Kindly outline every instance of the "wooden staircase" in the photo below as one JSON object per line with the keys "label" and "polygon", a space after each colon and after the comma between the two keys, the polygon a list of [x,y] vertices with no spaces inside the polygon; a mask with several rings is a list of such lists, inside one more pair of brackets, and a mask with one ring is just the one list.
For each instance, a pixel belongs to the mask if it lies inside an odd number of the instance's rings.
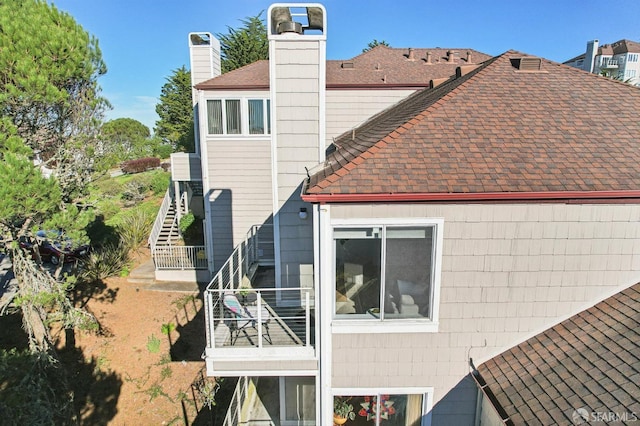
{"label": "wooden staircase", "polygon": [[156,246],[167,246],[176,245],[179,240],[180,240],[180,236],[177,219],[175,206],[172,202],[165,216],[163,224],[156,243]]}

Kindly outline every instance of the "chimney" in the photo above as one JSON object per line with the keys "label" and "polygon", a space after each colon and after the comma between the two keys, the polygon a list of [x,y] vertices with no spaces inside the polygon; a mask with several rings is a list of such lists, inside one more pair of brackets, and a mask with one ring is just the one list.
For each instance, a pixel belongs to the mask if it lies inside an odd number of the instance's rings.
{"label": "chimney", "polygon": [[210,32],[194,32],[188,34],[190,60],[192,95],[192,103],[194,118],[194,124],[195,146],[196,153],[200,154],[200,148],[198,100],[198,91],[193,87],[197,84],[218,76],[221,74],[220,50],[220,43]]}
{"label": "chimney", "polygon": [[[269,65],[271,133],[270,137],[271,159],[271,194],[275,257],[275,287],[298,287],[304,277],[302,271],[314,262],[314,229],[310,220],[302,220],[301,212],[305,209],[311,210],[311,206],[301,201],[299,185],[308,177],[307,171],[325,160],[326,146],[325,116],[327,11],[319,4],[287,4],[272,5],[267,12],[269,51]],[[353,62],[343,62],[343,68],[353,68]],[[288,237],[290,230],[295,235],[294,239]],[[293,19],[300,21],[297,26]]]}
{"label": "chimney", "polygon": [[220,43],[211,33],[205,32],[193,32],[189,34],[189,45],[192,86],[217,76],[221,74],[220,61]]}
{"label": "chimney", "polygon": [[414,49],[413,48],[409,48],[408,51],[407,59],[410,61],[415,61]]}
{"label": "chimney", "polygon": [[426,62],[427,64],[431,64],[432,62],[432,53],[429,51],[427,51],[426,54]]}
{"label": "chimney", "polygon": [[467,63],[471,63],[472,59],[472,56],[471,51],[467,51],[467,55],[466,60]]}
{"label": "chimney", "polygon": [[447,56],[447,61],[449,62],[453,62],[454,56],[453,54],[454,52],[450,50],[446,52]]}
{"label": "chimney", "polygon": [[595,56],[597,55],[599,42],[597,39],[587,42],[587,47],[583,64],[583,69],[591,73],[594,71]]}

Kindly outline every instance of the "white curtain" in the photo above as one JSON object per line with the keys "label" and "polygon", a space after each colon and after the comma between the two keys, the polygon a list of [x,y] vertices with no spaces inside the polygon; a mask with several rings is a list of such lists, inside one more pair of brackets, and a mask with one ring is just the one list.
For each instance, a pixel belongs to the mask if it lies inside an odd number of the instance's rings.
{"label": "white curtain", "polygon": [[227,134],[242,134],[241,125],[241,121],[240,100],[236,99],[226,100],[226,116]]}
{"label": "white curtain", "polygon": [[220,100],[207,100],[207,105],[208,134],[223,134],[222,117],[222,105]]}

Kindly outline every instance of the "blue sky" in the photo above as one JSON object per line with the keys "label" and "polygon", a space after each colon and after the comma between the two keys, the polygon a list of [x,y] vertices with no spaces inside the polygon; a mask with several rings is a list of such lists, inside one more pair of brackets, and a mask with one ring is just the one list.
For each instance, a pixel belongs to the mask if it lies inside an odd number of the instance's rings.
{"label": "blue sky", "polygon": [[[610,2],[590,0],[476,0],[441,1],[421,0],[328,0],[321,3],[327,8],[327,59],[347,59],[356,55],[373,39],[384,40],[394,47],[437,47],[470,48],[493,55],[512,49],[562,62],[585,51],[587,40],[598,39],[601,43],[610,43],[624,38],[640,42],[640,0],[618,0]],[[188,32],[205,31],[213,33],[227,33],[227,27],[240,27],[242,19],[267,9],[273,2],[260,0],[193,0],[185,2],[176,0],[49,0],[60,9],[69,13],[90,33],[98,39],[109,72],[99,80],[104,93],[115,108],[107,113],[107,119],[126,117],[137,119],[152,129],[157,119],[155,109],[162,86],[172,71],[184,65],[189,67]]]}

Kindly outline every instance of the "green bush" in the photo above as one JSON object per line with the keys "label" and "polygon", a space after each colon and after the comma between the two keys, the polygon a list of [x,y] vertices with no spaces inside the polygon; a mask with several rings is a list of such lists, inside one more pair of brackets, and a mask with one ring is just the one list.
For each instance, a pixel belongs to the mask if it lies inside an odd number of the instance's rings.
{"label": "green bush", "polygon": [[82,268],[82,278],[88,282],[95,282],[113,276],[117,276],[127,265],[129,261],[129,249],[121,242],[117,244],[109,243],[102,248],[94,251],[83,261]]}
{"label": "green bush", "polygon": [[190,211],[189,213],[182,217],[179,224],[179,228],[182,234],[186,234],[188,230],[192,225],[195,221],[195,216]]}
{"label": "green bush", "polygon": [[153,193],[155,195],[164,194],[169,186],[170,182],[170,173],[156,171],[150,175],[151,177],[149,188]]}
{"label": "green bush", "polygon": [[123,244],[128,250],[137,249],[141,244],[147,240],[151,231],[155,218],[155,217],[145,210],[141,209],[135,209],[122,216],[122,217],[117,226],[118,233]]}

